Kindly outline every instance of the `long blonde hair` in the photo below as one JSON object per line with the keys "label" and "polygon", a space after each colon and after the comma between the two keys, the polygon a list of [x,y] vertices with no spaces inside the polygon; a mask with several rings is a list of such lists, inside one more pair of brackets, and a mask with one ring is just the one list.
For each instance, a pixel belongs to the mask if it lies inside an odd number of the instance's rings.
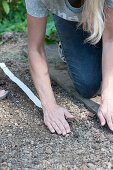
{"label": "long blonde hair", "polygon": [[90,41],[92,45],[93,44],[94,44],[98,43],[102,36],[104,28],[104,6],[105,0],[85,0],[83,7],[82,18],[81,22],[78,25],[80,26],[81,25],[83,26],[83,30],[87,31],[88,33],[89,31],[89,37],[84,41],[86,42]]}

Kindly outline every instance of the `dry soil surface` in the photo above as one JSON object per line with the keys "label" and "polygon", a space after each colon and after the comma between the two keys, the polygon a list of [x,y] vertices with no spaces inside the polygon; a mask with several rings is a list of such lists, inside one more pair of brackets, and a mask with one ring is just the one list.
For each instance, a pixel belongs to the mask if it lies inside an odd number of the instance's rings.
{"label": "dry soil surface", "polygon": [[[43,113],[41,109],[37,108],[16,84],[14,84],[0,69],[0,88],[4,88],[10,91],[7,99],[0,101],[0,170],[95,170],[108,170],[113,169],[113,134],[107,127],[101,127],[98,119],[86,109],[82,103],[73,98],[54,82],[51,80],[53,88],[57,103],[69,110],[72,114],[76,116],[76,119],[72,120],[68,120],[71,128],[71,133],[65,137],[55,134],[51,134],[47,127],[44,124],[43,117]],[[29,72],[29,68],[27,60],[22,54],[22,50],[26,44],[26,35],[19,34],[16,38],[11,39],[0,46],[0,62],[5,62],[11,71],[19,78],[36,94],[36,90],[35,89]]]}

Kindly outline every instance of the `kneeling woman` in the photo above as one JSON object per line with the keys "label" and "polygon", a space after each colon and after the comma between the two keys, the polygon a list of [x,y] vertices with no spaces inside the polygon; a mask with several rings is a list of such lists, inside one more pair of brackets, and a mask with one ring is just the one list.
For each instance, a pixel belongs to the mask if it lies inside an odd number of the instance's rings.
{"label": "kneeling woman", "polygon": [[53,134],[55,131],[59,134],[65,135],[70,132],[70,128],[68,123],[65,118],[65,116],[69,118],[74,118],[66,109],[62,107],[57,104],[52,90],[46,57],[44,47],[44,43],[47,20],[48,14],[50,10],[53,14],[55,23],[62,46],[64,55],[65,55],[68,71],[69,74],[77,91],[84,97],[89,98],[93,97],[97,92],[102,84],[101,97],[101,104],[98,111],[98,116],[103,127],[107,123],[110,129],[113,131],[113,65],[113,0],[58,0],[26,0],[27,15],[28,23],[28,48],[30,68],[32,76],[35,86],[40,98],[42,104],[44,116],[44,121],[46,125],[50,130]]}

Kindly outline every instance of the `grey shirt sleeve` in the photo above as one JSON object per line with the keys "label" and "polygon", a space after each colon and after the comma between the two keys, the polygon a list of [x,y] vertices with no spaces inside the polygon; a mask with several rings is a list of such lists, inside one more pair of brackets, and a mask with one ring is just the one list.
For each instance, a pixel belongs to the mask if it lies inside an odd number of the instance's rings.
{"label": "grey shirt sleeve", "polygon": [[29,14],[34,17],[46,17],[47,16],[49,12],[45,5],[43,4],[41,0],[25,0],[26,5],[26,9],[28,13]]}
{"label": "grey shirt sleeve", "polygon": [[113,0],[104,0],[106,1],[105,4],[109,7],[113,8]]}

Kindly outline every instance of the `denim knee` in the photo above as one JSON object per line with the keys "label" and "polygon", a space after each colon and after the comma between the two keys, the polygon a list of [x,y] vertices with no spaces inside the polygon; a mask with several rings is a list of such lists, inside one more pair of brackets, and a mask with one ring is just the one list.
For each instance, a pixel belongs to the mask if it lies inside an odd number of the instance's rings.
{"label": "denim knee", "polygon": [[94,82],[87,81],[83,81],[79,82],[79,83],[74,81],[74,85],[77,91],[81,96],[89,99],[90,98],[94,96],[100,87],[101,83],[101,81],[96,81],[98,82],[92,81]]}

